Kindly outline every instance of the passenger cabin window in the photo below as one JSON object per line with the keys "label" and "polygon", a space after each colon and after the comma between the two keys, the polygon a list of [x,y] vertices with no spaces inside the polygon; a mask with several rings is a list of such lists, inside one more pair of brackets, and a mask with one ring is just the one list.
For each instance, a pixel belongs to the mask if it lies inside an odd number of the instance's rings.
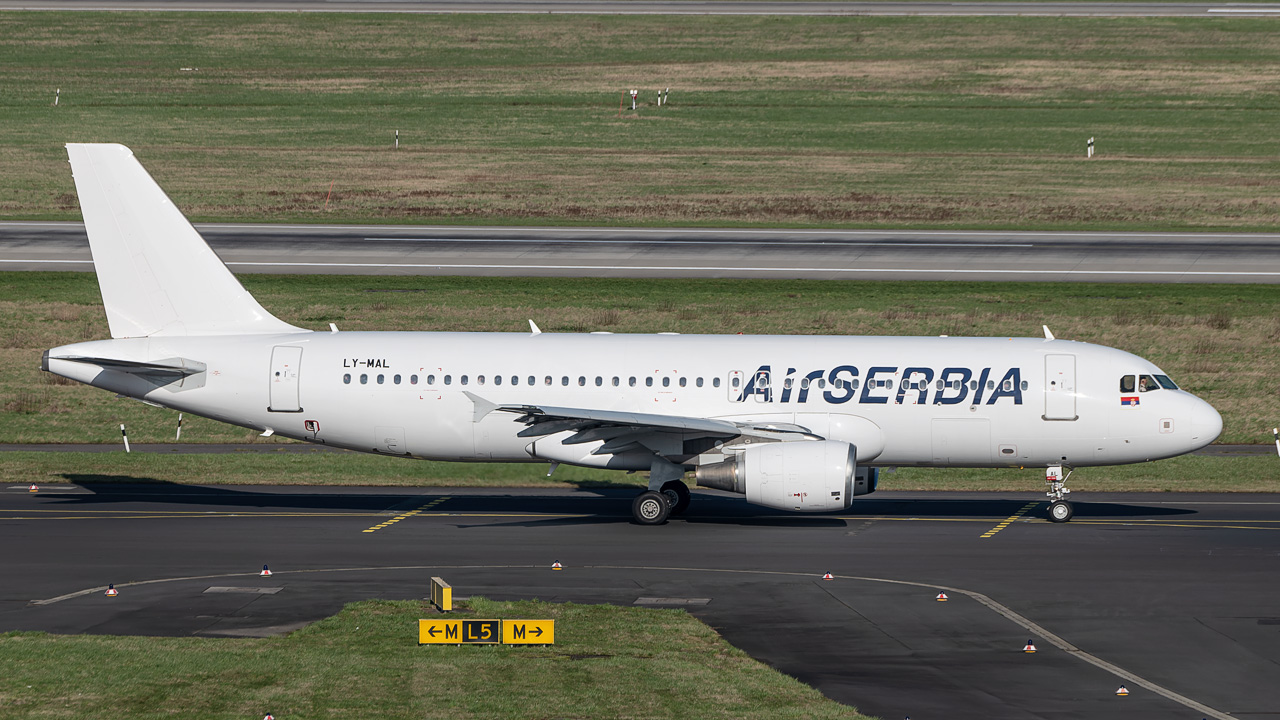
{"label": "passenger cabin window", "polygon": [[713,378],[712,384],[714,388],[719,388],[721,384],[721,381],[719,377]]}
{"label": "passenger cabin window", "polygon": [[429,385],[434,385],[436,379],[434,375],[432,374],[433,375],[428,375],[426,379],[426,383]]}
{"label": "passenger cabin window", "polygon": [[484,385],[485,383],[485,376],[483,375],[479,375],[481,376],[477,376],[477,384],[480,385]]}
{"label": "passenger cabin window", "polygon": [[348,374],[344,374],[343,380],[344,384],[350,384],[352,378],[351,374],[347,373]]}
{"label": "passenger cabin window", "polygon": [[493,378],[493,383],[496,385],[501,385],[502,383],[502,376],[496,374]]}
{"label": "passenger cabin window", "polygon": [[464,376],[460,376],[460,384],[463,385],[467,385],[469,380],[469,379],[467,375],[462,375]]}
{"label": "passenger cabin window", "polygon": [[444,384],[447,385],[451,385],[452,379],[451,375],[445,375],[443,379]]}
{"label": "passenger cabin window", "polygon": [[377,384],[384,384],[385,378],[386,377],[382,374],[378,374],[377,377]]}
{"label": "passenger cabin window", "polygon": [[687,383],[687,378],[683,377],[682,376],[679,380],[679,386],[682,387],[686,387]]}
{"label": "passenger cabin window", "polygon": [[669,377],[666,377],[662,378],[662,383],[663,387],[669,387],[670,385],[670,379]]}
{"label": "passenger cabin window", "polygon": [[545,376],[544,383],[546,386],[550,386],[553,384],[553,380],[552,376]]}
{"label": "passenger cabin window", "polygon": [[581,386],[585,386],[586,384],[586,380],[585,376],[580,376],[578,379],[578,385]]}
{"label": "passenger cabin window", "polygon": [[568,386],[569,384],[569,377],[567,376],[562,376],[562,378],[561,382],[562,386]]}
{"label": "passenger cabin window", "polygon": [[360,383],[363,384],[367,384],[368,380],[368,375],[366,374],[361,374],[360,379]]}
{"label": "passenger cabin window", "polygon": [[698,377],[696,380],[696,386],[700,388],[703,387],[704,381],[702,377]]}
{"label": "passenger cabin window", "polygon": [[615,375],[612,379],[612,385],[617,388],[620,384],[620,378],[616,376]]}
{"label": "passenger cabin window", "polygon": [[598,388],[599,387],[603,385],[603,379],[600,375],[595,378],[595,384]]}
{"label": "passenger cabin window", "polygon": [[645,380],[645,385],[648,387],[652,387],[653,383],[653,378],[648,376]]}
{"label": "passenger cabin window", "polygon": [[631,387],[635,387],[637,382],[637,379],[633,376],[629,378],[628,385]]}
{"label": "passenger cabin window", "polygon": [[528,379],[528,385],[533,386],[536,384],[536,380],[535,376],[530,376],[526,379]]}
{"label": "passenger cabin window", "polygon": [[393,383],[399,385],[397,384],[401,384],[401,375],[397,374],[393,376]]}

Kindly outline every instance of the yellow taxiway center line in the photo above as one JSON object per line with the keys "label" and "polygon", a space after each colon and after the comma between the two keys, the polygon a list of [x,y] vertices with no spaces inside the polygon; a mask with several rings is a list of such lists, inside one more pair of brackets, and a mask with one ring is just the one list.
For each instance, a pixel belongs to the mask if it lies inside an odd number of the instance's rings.
{"label": "yellow taxiway center line", "polygon": [[1015,513],[998,524],[979,538],[986,539],[992,537],[1012,523],[1022,518],[1028,512],[1040,502],[1038,500],[1028,503]]}
{"label": "yellow taxiway center line", "polygon": [[450,499],[450,497],[446,496],[437,498],[414,509],[396,516],[382,523],[373,526],[362,531],[365,533],[372,533],[390,526],[400,521],[416,515],[440,504]]}

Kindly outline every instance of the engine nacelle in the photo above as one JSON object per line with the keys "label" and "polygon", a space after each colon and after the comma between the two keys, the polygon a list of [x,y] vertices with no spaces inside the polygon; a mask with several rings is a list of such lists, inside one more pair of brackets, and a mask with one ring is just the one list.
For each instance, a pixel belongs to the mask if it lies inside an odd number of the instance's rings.
{"label": "engine nacelle", "polygon": [[860,474],[856,465],[856,448],[849,443],[838,441],[795,441],[762,444],[750,447],[729,461],[699,467],[696,472],[698,485],[745,494],[748,502],[773,508],[806,512],[815,512],[848,509],[854,495],[872,492],[875,488],[876,473],[865,468]]}

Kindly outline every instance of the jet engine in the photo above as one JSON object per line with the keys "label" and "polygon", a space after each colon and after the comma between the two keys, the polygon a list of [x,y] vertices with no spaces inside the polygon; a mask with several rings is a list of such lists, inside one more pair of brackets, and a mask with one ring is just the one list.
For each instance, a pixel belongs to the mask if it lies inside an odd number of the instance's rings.
{"label": "jet engine", "polygon": [[745,494],[747,502],[778,509],[812,512],[848,509],[853,496],[875,491],[876,471],[864,467],[860,473],[856,465],[856,450],[853,445],[840,441],[793,441],[755,445],[727,461],[698,467],[696,473],[697,485]]}

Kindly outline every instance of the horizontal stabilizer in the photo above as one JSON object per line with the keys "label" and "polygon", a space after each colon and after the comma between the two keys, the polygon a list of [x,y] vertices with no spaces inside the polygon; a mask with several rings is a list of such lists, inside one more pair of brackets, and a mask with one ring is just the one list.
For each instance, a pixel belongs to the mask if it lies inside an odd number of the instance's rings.
{"label": "horizontal stabilizer", "polygon": [[118,359],[80,356],[56,356],[50,357],[46,355],[44,362],[46,371],[50,359],[60,360],[98,366],[107,369],[139,375],[186,377],[206,371],[205,363],[183,358],[174,358],[148,362],[131,361]]}

